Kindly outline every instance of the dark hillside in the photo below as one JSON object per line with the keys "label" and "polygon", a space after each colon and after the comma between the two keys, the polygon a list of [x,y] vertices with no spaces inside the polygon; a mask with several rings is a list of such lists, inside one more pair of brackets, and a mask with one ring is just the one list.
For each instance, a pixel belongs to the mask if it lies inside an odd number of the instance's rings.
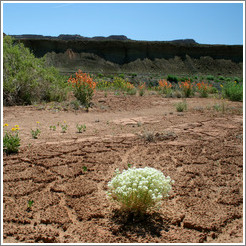
{"label": "dark hillside", "polygon": [[37,58],[47,55],[49,62],[53,65],[60,67],[62,71],[73,69],[73,67],[81,67],[85,70],[102,71],[108,72],[112,71],[137,72],[147,72],[184,73],[208,73],[217,74],[242,76],[243,49],[243,45],[207,45],[199,44],[192,40],[157,41],[138,41],[130,40],[123,35],[117,36],[87,38],[79,36],[60,35],[58,38],[50,37],[21,35],[23,36],[15,36],[15,38],[31,49]]}

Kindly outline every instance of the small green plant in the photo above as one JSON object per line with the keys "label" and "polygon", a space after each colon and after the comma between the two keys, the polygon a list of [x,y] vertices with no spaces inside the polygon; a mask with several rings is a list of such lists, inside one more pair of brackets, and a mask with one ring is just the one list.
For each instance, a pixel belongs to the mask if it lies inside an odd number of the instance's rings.
{"label": "small green plant", "polygon": [[27,211],[30,212],[32,208],[34,201],[32,200],[28,200],[27,205]]}
{"label": "small green plant", "polygon": [[175,98],[175,97],[178,98],[182,98],[182,92],[179,90],[174,90],[172,93],[172,97]]}
{"label": "small green plant", "polygon": [[50,130],[56,131],[56,126],[55,125],[51,125],[50,128]]}
{"label": "small green plant", "polygon": [[28,200],[28,207],[30,210],[34,202],[33,200]]}
{"label": "small green plant", "polygon": [[68,126],[66,123],[66,121],[64,121],[64,124],[61,124],[62,133],[66,133]]}
{"label": "small green plant", "polygon": [[132,164],[129,163],[127,164],[129,169],[130,168],[132,167]]}
{"label": "small green plant", "polygon": [[220,105],[216,103],[217,104],[213,105],[213,109],[217,111],[217,112],[220,111],[221,106]]}
{"label": "small green plant", "polygon": [[86,166],[83,166],[82,168],[85,173],[88,169]]}
{"label": "small green plant", "polygon": [[186,101],[181,101],[183,102],[179,102],[175,104],[177,112],[182,112],[186,110],[187,110],[187,105]]}
{"label": "small green plant", "polygon": [[[19,131],[19,127],[18,125],[14,125],[16,126],[12,128],[11,131],[5,130],[4,129],[3,144],[3,152],[7,153],[5,154],[17,153],[19,151],[20,143]],[[8,124],[4,124],[4,128],[8,127]]]}
{"label": "small green plant", "polygon": [[78,133],[82,133],[82,131],[86,131],[86,125],[84,124],[85,125],[81,125],[77,124],[76,127],[78,131]]}
{"label": "small green plant", "polygon": [[155,136],[154,132],[152,132],[146,131],[148,132],[144,132],[141,136],[145,141],[150,142],[154,142],[155,140]]}
{"label": "small green plant", "polygon": [[[37,139],[39,134],[41,134],[41,130],[38,128],[34,129],[36,130],[31,129],[31,134],[33,139]],[[37,128],[39,124],[39,123],[37,120]]]}
{"label": "small green plant", "polygon": [[41,130],[37,128],[38,129],[33,130],[32,128],[31,130],[31,134],[33,139],[37,139],[39,134],[41,133]]}
{"label": "small green plant", "polygon": [[78,110],[80,106],[80,102],[78,100],[74,100],[70,102],[71,107],[75,110]]}
{"label": "small green plant", "polygon": [[213,105],[213,109],[217,111],[218,113],[220,111],[224,114],[226,112],[227,108],[227,106],[225,102],[223,100],[221,104],[215,103],[217,104]]}
{"label": "small green plant", "polygon": [[137,215],[146,213],[149,210],[161,204],[161,201],[169,196],[169,192],[172,188],[172,184],[174,181],[168,176],[166,178],[162,172],[150,167],[143,168],[129,168],[121,173],[117,170],[115,173],[115,177],[107,184],[109,189],[107,193],[108,197],[120,204],[123,211],[134,213]]}

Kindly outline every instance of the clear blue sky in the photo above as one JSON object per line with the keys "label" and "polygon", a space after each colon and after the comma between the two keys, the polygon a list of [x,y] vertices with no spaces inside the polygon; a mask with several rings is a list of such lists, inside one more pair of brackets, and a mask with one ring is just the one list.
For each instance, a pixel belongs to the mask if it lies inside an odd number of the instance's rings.
{"label": "clear blue sky", "polygon": [[191,38],[202,44],[243,44],[243,3],[200,3],[139,3],[70,3],[59,2],[55,3],[11,3],[5,2],[3,5],[3,31],[7,34],[11,35],[16,34],[37,34],[55,36],[62,34],[77,34],[88,37],[98,36],[121,35],[126,35],[128,38],[136,40],[165,41],[177,39]]}

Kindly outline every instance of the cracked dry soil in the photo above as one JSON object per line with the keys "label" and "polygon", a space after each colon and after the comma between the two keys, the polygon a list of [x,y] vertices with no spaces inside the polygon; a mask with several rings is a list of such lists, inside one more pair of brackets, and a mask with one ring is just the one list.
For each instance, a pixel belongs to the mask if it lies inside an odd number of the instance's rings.
{"label": "cracked dry soil", "polygon": [[[21,145],[20,152],[15,155],[3,155],[3,243],[202,243],[237,243],[243,241],[243,126],[242,103],[227,102],[227,109],[225,113],[214,111],[212,105],[220,102],[215,99],[207,99],[195,98],[187,99],[188,112],[176,113],[174,103],[180,100],[151,95],[142,97],[132,96],[117,96],[110,94],[104,99],[102,93],[97,93],[93,101],[94,106],[89,113],[79,110],[58,111],[47,108],[40,108],[36,106],[4,107],[4,123],[11,125],[19,124],[20,128]],[[169,198],[164,201],[160,210],[151,212],[141,219],[127,217],[119,211],[117,206],[106,199],[107,183],[112,179],[116,167],[123,171],[129,163],[137,167],[151,166],[170,176],[175,182]],[[49,126],[65,120],[68,125],[67,133],[62,133],[60,129],[52,131]],[[30,129],[36,127],[36,121],[40,122],[41,134],[38,139],[31,139]],[[80,134],[76,132],[76,123],[86,124],[87,130]],[[28,211],[27,206],[28,200],[34,200],[33,206]],[[146,139],[145,134],[152,134],[153,139]],[[87,172],[82,168],[87,166]]]}

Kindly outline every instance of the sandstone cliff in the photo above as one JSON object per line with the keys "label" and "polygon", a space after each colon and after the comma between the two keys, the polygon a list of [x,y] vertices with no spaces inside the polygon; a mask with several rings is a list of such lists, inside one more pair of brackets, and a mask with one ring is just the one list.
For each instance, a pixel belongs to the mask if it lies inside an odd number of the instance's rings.
{"label": "sandstone cliff", "polygon": [[31,49],[38,58],[46,55],[51,65],[55,65],[63,71],[75,70],[80,67],[85,71],[112,72],[117,72],[121,71],[128,72],[155,72],[183,74],[212,74],[233,75],[242,76],[243,68],[243,45],[205,45],[196,43],[194,40],[175,40],[171,42],[163,41],[164,42],[150,41],[138,41],[130,40],[124,36],[111,36],[107,38],[98,37],[90,38],[79,37],[71,39],[71,37],[65,35],[61,35],[57,38],[37,37],[19,37],[15,36],[15,38]]}

